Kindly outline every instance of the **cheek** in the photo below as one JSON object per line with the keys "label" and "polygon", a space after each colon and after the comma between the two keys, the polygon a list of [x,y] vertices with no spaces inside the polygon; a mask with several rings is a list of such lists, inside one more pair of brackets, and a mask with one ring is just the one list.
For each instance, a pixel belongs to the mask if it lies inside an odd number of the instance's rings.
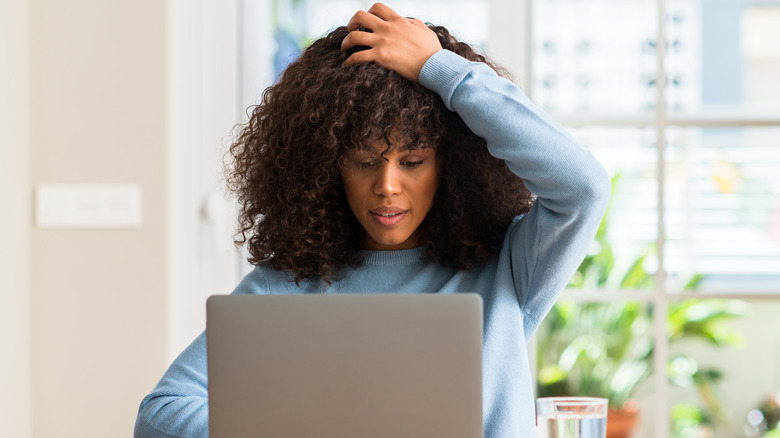
{"label": "cheek", "polygon": [[440,177],[438,171],[431,175],[426,178],[422,183],[421,191],[424,195],[425,201],[430,205],[432,204],[435,196],[437,192],[440,181]]}
{"label": "cheek", "polygon": [[365,184],[361,184],[358,178],[354,178],[356,177],[345,172],[342,175],[342,185],[348,202],[350,206],[354,206],[356,202],[359,202],[360,194],[360,188]]}

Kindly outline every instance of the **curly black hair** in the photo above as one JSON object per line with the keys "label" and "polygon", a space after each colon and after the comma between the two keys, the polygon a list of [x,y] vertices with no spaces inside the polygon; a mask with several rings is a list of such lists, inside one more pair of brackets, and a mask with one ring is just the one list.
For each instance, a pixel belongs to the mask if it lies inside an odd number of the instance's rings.
{"label": "curly black hair", "polygon": [[[346,152],[354,148],[367,148],[383,139],[390,146],[389,137],[406,138],[406,147],[434,147],[440,164],[441,181],[431,209],[422,224],[427,247],[426,259],[465,270],[482,266],[498,255],[506,229],[514,218],[529,210],[535,199],[521,179],[510,171],[504,162],[488,154],[485,140],[471,132],[459,116],[449,110],[435,93],[372,62],[345,68],[342,63],[356,48],[342,53],[341,43],[348,33],[347,27],[338,27],[306,48],[298,60],[289,65],[277,83],[264,91],[262,103],[253,108],[249,120],[240,130],[226,157],[226,177],[228,189],[236,195],[240,207],[236,246],[247,244],[251,264],[269,263],[274,268],[292,273],[296,282],[306,279],[320,278],[328,282],[338,279],[344,267],[361,265],[360,247],[362,228],[348,206],[341,178],[341,161]],[[504,77],[509,75],[467,44],[456,40],[445,28],[428,24],[445,48],[471,61],[484,62]]]}

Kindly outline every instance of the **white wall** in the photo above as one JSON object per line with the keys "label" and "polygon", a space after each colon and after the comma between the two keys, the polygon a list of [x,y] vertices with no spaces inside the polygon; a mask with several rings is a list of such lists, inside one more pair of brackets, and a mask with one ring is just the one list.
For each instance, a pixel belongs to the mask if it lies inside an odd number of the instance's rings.
{"label": "white wall", "polygon": [[10,0],[0,2],[0,436],[24,438],[30,436],[30,302],[29,298],[30,276],[30,256],[28,243],[30,230],[29,147],[29,73],[28,2],[24,0]]}

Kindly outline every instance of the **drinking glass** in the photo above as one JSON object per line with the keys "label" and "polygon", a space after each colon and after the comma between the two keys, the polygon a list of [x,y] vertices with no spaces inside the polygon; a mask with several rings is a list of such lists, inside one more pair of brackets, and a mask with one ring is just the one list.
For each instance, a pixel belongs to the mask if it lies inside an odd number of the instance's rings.
{"label": "drinking glass", "polygon": [[585,397],[545,397],[536,399],[537,423],[537,438],[606,438],[606,427],[608,402],[607,398]]}

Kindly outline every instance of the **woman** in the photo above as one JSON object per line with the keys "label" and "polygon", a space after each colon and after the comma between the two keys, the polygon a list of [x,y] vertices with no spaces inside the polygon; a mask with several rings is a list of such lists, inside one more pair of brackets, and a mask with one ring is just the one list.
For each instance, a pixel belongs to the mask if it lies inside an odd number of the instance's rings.
{"label": "woman", "polygon": [[[485,438],[534,436],[533,388],[525,344],[587,252],[604,212],[609,194],[609,180],[600,165],[551,119],[534,107],[518,87],[498,75],[496,69],[467,45],[456,40],[445,29],[402,17],[386,6],[377,4],[354,15],[346,28],[338,28],[306,49],[299,60],[290,65],[279,82],[268,90],[230,151],[233,162],[227,179],[241,206],[237,244],[246,244],[255,268],[233,292],[240,294],[398,292],[479,292],[484,304],[483,407]],[[201,336],[174,362],[152,393],[141,402],[135,436],[208,436],[205,336]]]}

